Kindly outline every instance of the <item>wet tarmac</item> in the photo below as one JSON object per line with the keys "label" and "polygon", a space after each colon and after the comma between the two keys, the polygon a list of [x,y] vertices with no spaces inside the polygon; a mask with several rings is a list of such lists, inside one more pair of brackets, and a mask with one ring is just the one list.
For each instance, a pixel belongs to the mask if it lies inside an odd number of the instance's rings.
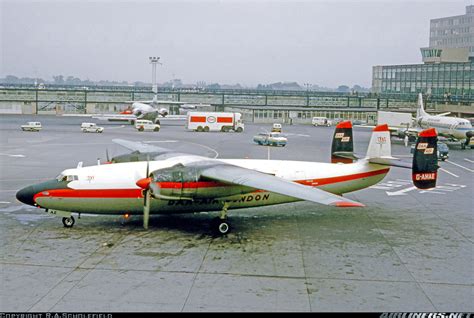
{"label": "wet tarmac", "polygon": [[[441,163],[437,188],[427,191],[415,190],[410,182],[411,174],[409,170],[394,167],[382,183],[346,196],[367,205],[362,209],[340,209],[304,202],[233,211],[229,214],[233,229],[226,237],[214,237],[209,224],[216,213],[152,216],[149,231],[143,230],[141,217],[125,221],[119,216],[82,215],[73,228],[64,228],[60,219],[15,201],[15,192],[26,185],[53,178],[64,169],[75,167],[80,160],[86,165],[96,165],[98,157],[105,162],[105,148],[112,155],[126,153],[124,149],[110,141],[115,138],[153,142],[160,146],[212,157],[234,158],[310,160],[328,162],[333,127],[283,126],[289,144],[283,148],[269,148],[253,144],[252,137],[258,132],[271,129],[271,125],[246,125],[245,133],[193,133],[176,124],[163,126],[160,132],[137,132],[131,125],[97,122],[106,128],[103,134],[82,133],[79,128],[84,119],[71,117],[1,115],[0,120],[0,268],[0,311],[317,311],[474,311],[473,224],[474,151],[451,147],[449,160]],[[354,128],[356,153],[365,154],[371,130]],[[42,132],[22,132],[18,126],[30,120],[42,121]],[[408,158],[409,151],[400,140],[393,140],[392,153]]]}

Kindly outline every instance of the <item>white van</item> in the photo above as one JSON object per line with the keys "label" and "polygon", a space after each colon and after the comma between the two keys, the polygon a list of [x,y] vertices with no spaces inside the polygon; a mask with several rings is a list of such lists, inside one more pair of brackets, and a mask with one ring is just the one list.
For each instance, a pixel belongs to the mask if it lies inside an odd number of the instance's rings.
{"label": "white van", "polygon": [[331,126],[332,122],[326,117],[313,117],[312,120],[312,125],[317,126]]}
{"label": "white van", "polygon": [[25,125],[21,125],[21,129],[24,131],[34,131],[39,132],[42,128],[42,126],[40,122],[29,122]]}
{"label": "white van", "polygon": [[139,131],[144,131],[146,130],[158,132],[160,130],[160,126],[159,124],[155,124],[150,120],[136,120],[135,124],[135,128]]}
{"label": "white van", "polygon": [[103,129],[105,128],[97,126],[97,124],[95,123],[82,123],[81,126],[81,131],[84,132],[94,132],[101,133],[105,130]]}

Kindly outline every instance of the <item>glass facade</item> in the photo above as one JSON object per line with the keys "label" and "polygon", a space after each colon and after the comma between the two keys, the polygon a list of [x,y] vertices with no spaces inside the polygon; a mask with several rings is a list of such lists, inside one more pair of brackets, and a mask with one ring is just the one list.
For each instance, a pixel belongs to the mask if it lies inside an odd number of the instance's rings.
{"label": "glass facade", "polygon": [[373,67],[373,92],[378,93],[397,93],[414,94],[420,92],[434,96],[443,96],[448,93],[451,97],[470,98],[474,97],[474,62],[466,63],[451,63],[429,64],[402,65],[380,66]]}

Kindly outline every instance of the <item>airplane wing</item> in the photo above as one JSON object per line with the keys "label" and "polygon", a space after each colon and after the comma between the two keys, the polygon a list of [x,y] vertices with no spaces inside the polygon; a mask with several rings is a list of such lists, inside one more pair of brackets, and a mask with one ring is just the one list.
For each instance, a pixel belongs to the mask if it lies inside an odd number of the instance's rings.
{"label": "airplane wing", "polygon": [[92,118],[100,120],[117,121],[127,121],[136,120],[137,118],[138,117],[132,114],[99,114],[91,116]]}
{"label": "airplane wing", "polygon": [[200,176],[213,180],[256,188],[296,198],[321,204],[342,207],[363,207],[364,205],[358,202],[347,199],[316,188],[306,186],[287,180],[257,171],[241,167],[228,164],[221,163],[202,168]]}
{"label": "airplane wing", "polygon": [[142,143],[143,142],[132,141],[120,139],[113,139],[112,141],[124,147],[133,151],[138,151],[141,153],[146,153],[153,152],[164,153],[173,152],[172,150],[165,148],[159,147],[154,145]]}

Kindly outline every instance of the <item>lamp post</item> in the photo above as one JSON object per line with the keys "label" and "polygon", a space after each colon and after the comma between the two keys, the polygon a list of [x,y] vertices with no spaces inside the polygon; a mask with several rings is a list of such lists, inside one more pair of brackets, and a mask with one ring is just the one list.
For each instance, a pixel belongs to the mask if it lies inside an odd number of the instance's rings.
{"label": "lamp post", "polygon": [[158,90],[157,91],[156,74],[156,66],[157,64],[161,64],[159,61],[160,57],[149,57],[150,64],[152,64],[152,90],[156,95]]}

